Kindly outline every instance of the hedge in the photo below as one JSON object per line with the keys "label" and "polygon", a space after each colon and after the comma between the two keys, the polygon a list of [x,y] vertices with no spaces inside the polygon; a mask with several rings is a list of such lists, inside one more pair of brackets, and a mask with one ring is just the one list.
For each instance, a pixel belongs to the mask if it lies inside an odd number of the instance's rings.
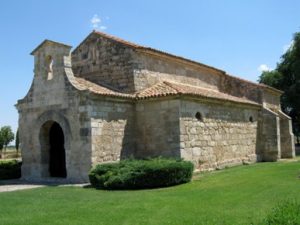
{"label": "hedge", "polygon": [[194,167],[191,162],[181,160],[158,158],[152,158],[154,159],[140,160],[124,160],[119,162],[104,164],[100,164],[96,166],[90,171],[89,176],[90,181],[93,187],[100,189],[139,189],[152,188],[165,187],[189,182],[192,177]]}
{"label": "hedge", "polygon": [[0,180],[7,179],[16,179],[21,177],[21,165],[22,163],[16,160],[8,160],[6,161],[0,161]]}

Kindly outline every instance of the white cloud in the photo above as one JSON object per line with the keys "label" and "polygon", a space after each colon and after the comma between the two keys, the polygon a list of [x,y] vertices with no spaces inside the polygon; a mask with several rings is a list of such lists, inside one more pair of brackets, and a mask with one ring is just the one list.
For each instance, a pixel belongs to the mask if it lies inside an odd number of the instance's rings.
{"label": "white cloud", "polygon": [[97,14],[95,14],[90,21],[93,28],[95,28],[95,29],[99,27],[99,25],[101,22],[101,20]]}
{"label": "white cloud", "polygon": [[[91,27],[96,30],[98,29],[101,30],[106,30],[107,28],[108,27],[103,24],[103,19],[102,19],[97,15],[99,14],[94,14],[94,16],[90,19]],[[105,20],[108,20],[106,19],[110,17],[105,17],[104,21]]]}
{"label": "white cloud", "polygon": [[268,66],[266,64],[262,64],[258,67],[258,71],[262,72],[265,71],[271,71],[272,69]]}
{"label": "white cloud", "polygon": [[288,50],[293,47],[294,43],[294,40],[293,39],[290,43],[283,46],[283,53],[284,53]]}

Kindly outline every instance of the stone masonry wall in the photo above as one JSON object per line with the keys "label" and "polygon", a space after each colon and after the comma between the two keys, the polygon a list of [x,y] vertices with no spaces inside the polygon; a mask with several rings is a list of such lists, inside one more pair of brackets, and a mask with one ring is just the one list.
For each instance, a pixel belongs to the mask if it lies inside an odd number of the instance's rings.
{"label": "stone masonry wall", "polygon": [[258,135],[258,148],[261,152],[262,160],[265,161],[277,161],[281,156],[280,132],[280,119],[277,113],[274,112],[267,108],[263,107],[261,112],[259,124]]}
{"label": "stone masonry wall", "polygon": [[169,100],[165,99],[160,101],[143,101],[137,102],[136,107],[136,149],[135,156],[139,158],[163,156],[168,157],[175,157],[180,158],[179,145],[179,110],[180,100]]}
{"label": "stone masonry wall", "polygon": [[291,158],[295,157],[295,149],[294,136],[292,130],[292,123],[291,118],[284,114],[283,112],[279,111],[278,110],[278,114],[280,118],[280,134],[281,154],[281,158]]}
{"label": "stone masonry wall", "polygon": [[244,81],[238,78],[230,76],[224,74],[221,78],[220,81],[219,89],[220,91],[237,97],[246,98],[250,100],[254,101],[258,103],[262,103],[262,92],[263,94],[262,88],[255,84],[250,82]]}
{"label": "stone masonry wall", "polygon": [[[76,92],[70,92],[69,95],[64,92],[61,96],[56,95],[56,103],[52,96],[56,93],[54,88],[53,92],[49,92],[41,98],[34,95],[33,96],[34,101],[28,105],[19,105],[19,114],[20,112],[19,123],[20,137],[22,148],[22,161],[23,159],[22,174],[23,178],[37,179],[50,177],[48,173],[49,163],[49,149],[47,149],[42,146],[42,142],[45,137],[41,136],[42,129],[44,124],[50,121],[57,122],[62,128],[64,133],[66,158],[67,178],[70,181],[74,181],[78,182],[87,181],[87,171],[89,171],[91,163],[91,142],[89,134],[90,124],[86,123],[88,120],[88,108],[83,97],[76,94]],[[54,103],[48,106],[44,105],[44,102],[53,102]],[[34,89],[38,89],[39,85],[37,83]],[[63,98],[65,102],[61,102]],[[45,135],[49,135],[46,131]],[[57,93],[62,93],[61,91]]]}
{"label": "stone masonry wall", "polygon": [[[56,122],[60,125],[64,133],[67,176],[68,182],[85,182],[89,180],[87,174],[91,165],[91,154],[90,121],[89,116],[90,112],[86,95],[77,91],[69,82],[65,72],[64,57],[69,57],[69,50],[64,49],[62,52],[61,46],[51,46],[45,45],[35,53],[35,73],[33,82],[29,91],[25,98],[18,101],[20,140],[22,151],[22,177],[26,179],[37,180],[49,178],[49,143],[46,143],[49,135],[49,128],[45,127],[45,124]],[[52,75],[51,79],[47,76],[45,64],[45,60],[48,55],[51,55],[54,61]]]}
{"label": "stone masonry wall", "polygon": [[135,89],[138,91],[151,86],[162,80],[172,80],[181,83],[185,83],[206,88],[209,88],[217,90],[219,85],[220,73],[212,69],[206,68],[204,67],[202,68],[181,63],[165,58],[154,56],[149,54],[137,53],[135,56],[134,81]]}
{"label": "stone masonry wall", "polygon": [[133,67],[131,59],[132,58],[133,50],[126,46],[116,42],[103,37],[96,34],[91,34],[72,54],[72,68],[74,72],[75,76],[79,76],[96,83],[110,86],[122,92],[134,92],[133,75]]}
{"label": "stone masonry wall", "polygon": [[275,112],[279,111],[280,109],[281,111],[280,104],[280,95],[278,94],[274,94],[273,92],[269,91],[264,91],[263,94],[263,99],[264,105],[265,107],[270,109]]}
{"label": "stone masonry wall", "polygon": [[117,161],[124,158],[129,157],[134,154],[134,150],[135,148],[134,144],[135,138],[133,134],[134,124],[133,105],[128,103],[105,101],[97,100],[99,101],[93,101],[91,105],[92,112],[90,121],[91,125],[92,147],[92,163],[93,165],[104,162]]}
{"label": "stone masonry wall", "polygon": [[[196,165],[196,169],[203,170],[218,168],[222,168],[227,165],[231,165],[240,164],[244,162],[254,162],[257,160],[256,155],[257,120],[258,118],[258,109],[245,108],[242,106],[237,106],[223,105],[220,103],[215,104],[207,103],[195,102],[188,100],[181,100],[180,131],[180,140],[181,156],[187,160],[191,160]],[[201,119],[194,117],[198,111],[201,115]]]}

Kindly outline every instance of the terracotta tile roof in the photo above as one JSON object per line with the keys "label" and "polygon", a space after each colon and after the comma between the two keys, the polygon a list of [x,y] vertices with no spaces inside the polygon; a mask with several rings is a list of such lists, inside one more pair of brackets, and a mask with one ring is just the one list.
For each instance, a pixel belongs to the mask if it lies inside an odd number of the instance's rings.
{"label": "terracotta tile roof", "polygon": [[142,99],[155,97],[159,97],[171,95],[175,95],[179,94],[177,90],[173,88],[165,82],[160,82],[150,87],[138,92],[135,94],[137,98]]}
{"label": "terracotta tile roof", "polygon": [[259,105],[259,104],[253,101],[243,98],[236,97],[231,95],[214,90],[210,89],[202,88],[186,84],[177,83],[172,81],[163,81],[136,94],[137,98],[141,99],[157,97],[165,96],[170,95],[185,95],[202,97],[206,98],[224,100],[234,102],[249,104],[255,105]]}
{"label": "terracotta tile roof", "polygon": [[186,84],[182,84],[171,81],[163,81],[141,91],[131,94],[122,93],[112,89],[94,83],[78,77],[74,77],[70,81],[77,89],[82,91],[86,90],[98,95],[125,98],[135,100],[148,99],[153,98],[157,98],[167,96],[179,96],[183,95],[188,96],[192,96],[211,99],[224,100],[232,102],[248,104],[255,105],[260,105],[254,102],[247,99],[237,97],[220,92],[215,90],[203,88],[198,87]]}
{"label": "terracotta tile roof", "polygon": [[133,95],[131,94],[122,93],[106,87],[102,86],[99,85],[79,77],[73,77],[76,79],[71,83],[79,90],[86,90],[92,92],[92,93],[104,96],[110,96],[126,98],[133,98]]}

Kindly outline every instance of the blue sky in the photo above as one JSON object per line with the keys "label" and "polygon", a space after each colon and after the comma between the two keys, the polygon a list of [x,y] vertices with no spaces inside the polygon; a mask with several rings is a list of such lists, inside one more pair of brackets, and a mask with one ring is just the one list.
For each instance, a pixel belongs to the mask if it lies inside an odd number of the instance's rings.
{"label": "blue sky", "polygon": [[182,1],[166,0],[128,0],[124,1],[81,0],[64,1],[60,0],[28,0],[24,1],[11,0],[0,2],[0,82],[1,86],[0,107],[0,126],[11,125],[15,131],[17,127],[18,114],[14,106],[18,99],[23,98],[29,89],[33,76],[33,58],[29,54],[39,43],[46,39],[62,42],[76,47],[94,28],[142,45],[149,46],[198,61],[222,69],[233,75],[253,81],[257,80],[260,73],[259,69],[275,68],[278,61],[284,50],[291,42],[293,33],[299,31],[300,25],[300,1],[294,0],[189,0]]}

